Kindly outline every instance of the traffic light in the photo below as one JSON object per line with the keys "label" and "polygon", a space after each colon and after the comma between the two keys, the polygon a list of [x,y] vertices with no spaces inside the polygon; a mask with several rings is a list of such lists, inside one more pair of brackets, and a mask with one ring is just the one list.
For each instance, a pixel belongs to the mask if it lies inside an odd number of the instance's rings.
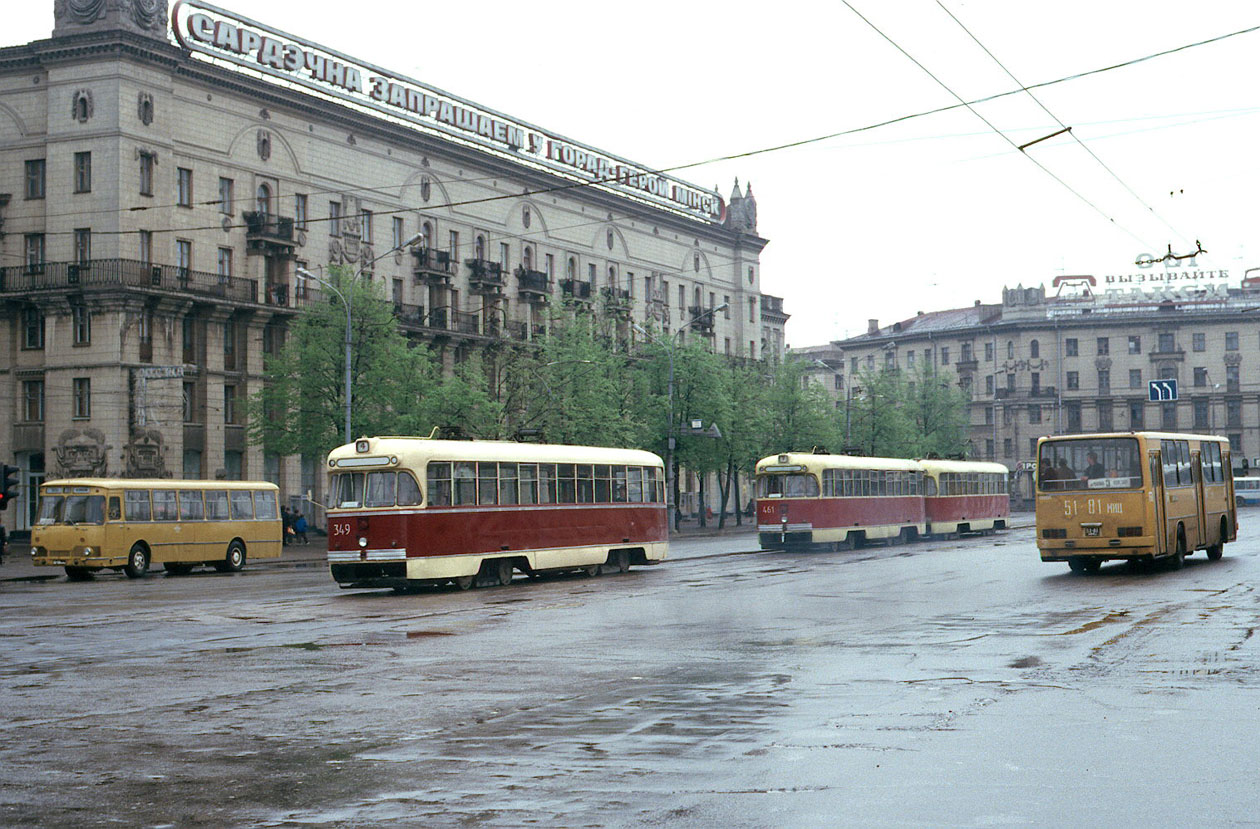
{"label": "traffic light", "polygon": [[19,468],[5,464],[0,466],[0,510],[6,510],[10,501],[17,499],[17,492]]}

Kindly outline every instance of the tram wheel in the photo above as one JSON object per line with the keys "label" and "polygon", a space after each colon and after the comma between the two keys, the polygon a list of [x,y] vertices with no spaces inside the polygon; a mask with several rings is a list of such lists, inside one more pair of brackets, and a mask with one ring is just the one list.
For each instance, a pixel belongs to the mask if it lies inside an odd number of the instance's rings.
{"label": "tram wheel", "polygon": [[496,560],[493,567],[493,575],[499,586],[506,586],[512,583],[513,577],[514,567],[511,559],[502,558]]}
{"label": "tram wheel", "polygon": [[601,572],[601,565],[597,564],[593,564],[582,568],[580,568],[580,572],[585,576],[589,578],[599,576]]}
{"label": "tram wheel", "polygon": [[612,563],[616,568],[618,573],[625,574],[631,567],[629,551],[625,550],[616,550],[612,557]]}
{"label": "tram wheel", "polygon": [[476,577],[473,575],[457,577],[451,580],[459,590],[464,591],[471,589],[474,585]]}
{"label": "tram wheel", "polygon": [[146,575],[149,568],[149,554],[146,548],[140,543],[136,543],[130,550],[127,563],[124,567],[124,571],[129,578],[136,579],[141,578]]}

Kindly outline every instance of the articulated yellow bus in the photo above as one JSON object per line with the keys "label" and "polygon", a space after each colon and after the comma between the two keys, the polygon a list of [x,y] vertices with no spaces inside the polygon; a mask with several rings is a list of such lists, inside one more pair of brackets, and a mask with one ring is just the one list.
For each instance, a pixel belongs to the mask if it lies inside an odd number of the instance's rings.
{"label": "articulated yellow bus", "polygon": [[82,580],[103,569],[121,570],[134,579],[145,575],[152,564],[161,563],[170,574],[182,575],[203,564],[224,572],[240,571],[248,558],[279,557],[283,540],[276,485],[265,482],[111,479],[84,478],[46,481],[40,488],[39,515],[31,535],[33,564],[64,567],[70,580]]}
{"label": "articulated yellow bus", "polygon": [[1182,567],[1185,557],[1202,548],[1210,561],[1222,557],[1224,543],[1236,539],[1237,523],[1229,444],[1225,438],[1205,435],[1149,432],[1131,432],[1048,437],[1038,441],[1036,515],[1037,542],[1043,562],[1067,562],[1074,572],[1093,573],[1107,560],[1164,561],[1174,569]]}

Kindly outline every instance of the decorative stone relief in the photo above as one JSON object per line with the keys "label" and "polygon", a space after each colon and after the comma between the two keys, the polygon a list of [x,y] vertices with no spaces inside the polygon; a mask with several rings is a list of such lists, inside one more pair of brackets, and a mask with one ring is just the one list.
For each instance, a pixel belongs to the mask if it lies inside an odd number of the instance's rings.
{"label": "decorative stone relief", "polygon": [[80,89],[74,93],[72,101],[72,118],[81,123],[85,123],[90,120],[94,113],[94,105],[91,91],[86,89]]}
{"label": "decorative stone relief", "polygon": [[54,36],[62,36],[86,28],[98,29],[120,28],[157,37],[164,36],[167,24],[167,0],[54,0]]}
{"label": "decorative stone relief", "polygon": [[153,97],[150,93],[144,92],[140,92],[138,96],[138,116],[140,121],[147,126],[151,124],[154,118],[154,102]]}
{"label": "decorative stone relief", "polygon": [[260,158],[264,161],[268,161],[271,157],[272,145],[272,137],[269,131],[260,129],[257,134],[257,151]]}
{"label": "decorative stone relief", "polygon": [[108,462],[107,452],[113,447],[106,445],[104,433],[92,428],[84,429],[68,429],[62,432],[54,449],[59,469],[58,477],[106,477]]}
{"label": "decorative stone relief", "polygon": [[164,456],[165,449],[161,433],[156,429],[141,429],[134,431],[125,451],[127,477],[139,478],[163,478],[170,477],[170,473],[166,470]]}

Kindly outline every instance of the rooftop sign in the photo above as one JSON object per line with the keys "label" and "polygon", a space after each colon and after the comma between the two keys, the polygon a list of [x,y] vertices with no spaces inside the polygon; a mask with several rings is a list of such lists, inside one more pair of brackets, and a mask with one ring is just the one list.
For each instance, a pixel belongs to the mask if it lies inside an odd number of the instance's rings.
{"label": "rooftop sign", "polygon": [[725,218],[725,203],[718,193],[700,188],[477,105],[436,88],[352,58],[208,4],[178,0],[171,13],[172,29],[177,42],[187,50],[244,67],[287,85],[297,85],[429,130],[439,132],[514,158],[707,221],[720,222]]}

